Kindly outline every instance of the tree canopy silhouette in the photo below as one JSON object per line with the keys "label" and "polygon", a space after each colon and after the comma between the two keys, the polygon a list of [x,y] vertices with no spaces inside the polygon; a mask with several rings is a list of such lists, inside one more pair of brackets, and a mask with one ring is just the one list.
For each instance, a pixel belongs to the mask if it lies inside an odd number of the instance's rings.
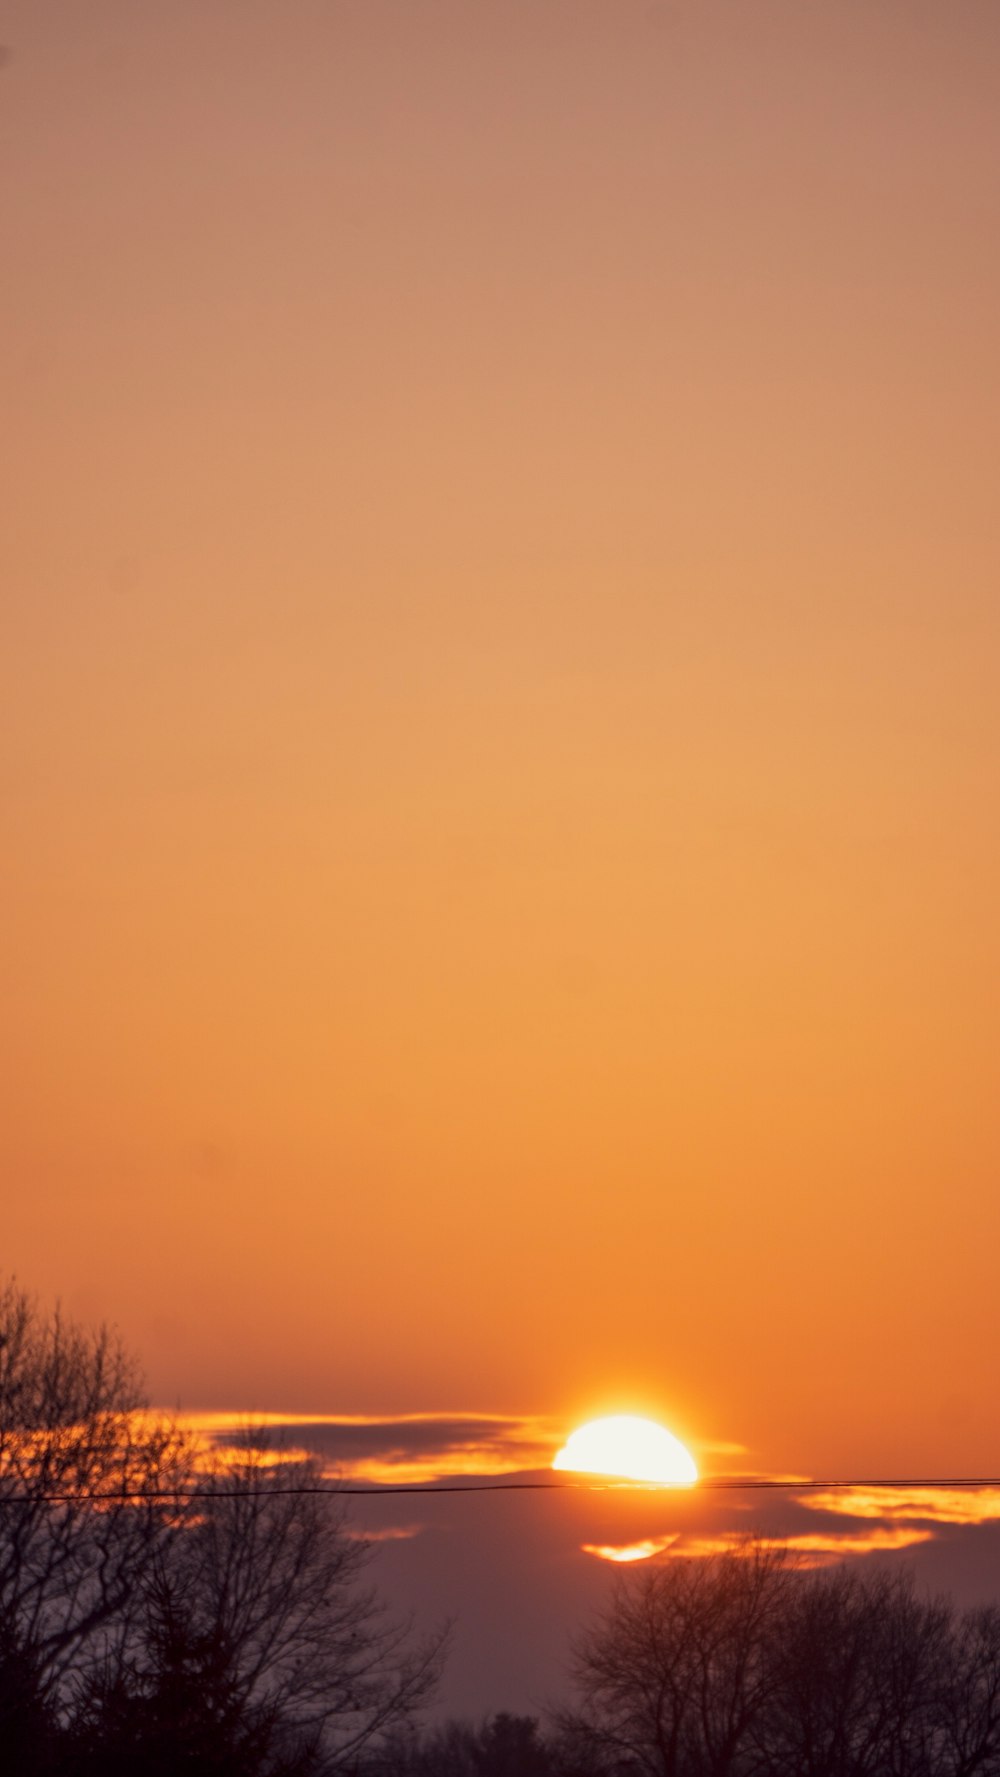
{"label": "tree canopy silhouette", "polygon": [[191,1777],[283,1777],[355,1766],[363,1751],[413,1715],[434,1691],[443,1655],[444,1633],[415,1643],[408,1624],[393,1622],[362,1578],[370,1550],[350,1530],[336,1492],[288,1492],[289,1481],[307,1487],[321,1478],[310,1463],[287,1463],[249,1434],[236,1460],[210,1462],[171,1426],[146,1412],[136,1368],[106,1329],[91,1333],[42,1312],[13,1283],[0,1292],[0,1745],[19,1747],[18,1772],[187,1774]]}
{"label": "tree canopy silhouette", "polygon": [[742,1551],[705,1559],[674,1559],[619,1578],[609,1608],[577,1639],[572,1660],[582,1702],[559,1720],[567,1765],[627,1777],[913,1777],[996,1777],[1000,1772],[1000,1612],[994,1608],[959,1613],[946,1598],[920,1598],[907,1571],[841,1569],[801,1574],[780,1550],[750,1540]]}

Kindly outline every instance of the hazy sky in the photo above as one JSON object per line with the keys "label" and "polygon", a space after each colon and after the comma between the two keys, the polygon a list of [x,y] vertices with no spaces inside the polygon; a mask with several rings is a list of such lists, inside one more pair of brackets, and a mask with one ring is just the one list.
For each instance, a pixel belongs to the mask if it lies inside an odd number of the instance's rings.
{"label": "hazy sky", "polygon": [[3,410],[2,639],[4,1256],[23,1282],[84,1316],[116,1318],[162,1401],[317,1412],[657,1413],[684,1437],[741,1442],[759,1467],[996,1470],[1000,805],[998,432],[1000,273],[1000,6],[990,0],[203,0],[5,0],[0,88]]}

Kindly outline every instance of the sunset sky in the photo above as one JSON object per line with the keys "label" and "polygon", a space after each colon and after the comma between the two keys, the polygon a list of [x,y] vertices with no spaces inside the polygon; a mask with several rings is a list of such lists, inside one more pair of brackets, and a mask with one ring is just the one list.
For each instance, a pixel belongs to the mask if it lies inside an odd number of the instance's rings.
{"label": "sunset sky", "polygon": [[[996,1389],[1000,1220],[1000,506],[1000,6],[993,0],[6,0],[0,12],[2,783],[5,835],[0,1066],[4,1268],[83,1320],[111,1319],[144,1363],[153,1400],[214,1415],[266,1411],[338,1460],[351,1451],[323,1422],[404,1425],[382,1440],[409,1460],[459,1424],[443,1462],[542,1470],[571,1426],[600,1412],[650,1413],[696,1450],[702,1470],[834,1476],[1000,1474]],[[675,1532],[625,1505],[597,1520],[577,1502],[558,1533],[582,1589],[602,1567],[578,1554]],[[421,1517],[396,1509],[385,1570],[417,1599]],[[491,1548],[518,1511],[524,1560],[565,1500],[498,1505]],[[787,1501],[782,1533],[810,1537],[837,1514]],[[851,1535],[900,1522],[857,1501]],[[689,1534],[720,1532],[704,1501]]]}

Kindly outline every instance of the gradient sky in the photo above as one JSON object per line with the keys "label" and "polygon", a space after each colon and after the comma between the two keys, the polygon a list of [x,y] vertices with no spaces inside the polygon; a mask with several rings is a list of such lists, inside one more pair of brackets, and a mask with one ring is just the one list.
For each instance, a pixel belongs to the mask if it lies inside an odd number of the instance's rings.
{"label": "gradient sky", "polygon": [[146,1363],[153,1397],[190,1406],[365,1414],[654,1412],[686,1439],[741,1443],[752,1466],[808,1471],[1000,1471],[996,1414],[1000,896],[1000,531],[996,493],[1000,404],[1000,10],[994,0],[229,0],[6,0],[0,85],[2,636],[4,1258],[23,1283],[87,1319],[111,1317]]}

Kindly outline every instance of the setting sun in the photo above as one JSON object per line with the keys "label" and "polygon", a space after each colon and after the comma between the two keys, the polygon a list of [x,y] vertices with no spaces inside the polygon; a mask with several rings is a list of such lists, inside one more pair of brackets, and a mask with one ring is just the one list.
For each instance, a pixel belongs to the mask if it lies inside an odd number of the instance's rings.
{"label": "setting sun", "polygon": [[575,1430],[553,1460],[553,1469],[607,1475],[634,1481],[672,1486],[689,1486],[698,1480],[697,1468],[689,1452],[675,1436],[653,1421],[633,1415],[618,1415],[595,1420]]}

